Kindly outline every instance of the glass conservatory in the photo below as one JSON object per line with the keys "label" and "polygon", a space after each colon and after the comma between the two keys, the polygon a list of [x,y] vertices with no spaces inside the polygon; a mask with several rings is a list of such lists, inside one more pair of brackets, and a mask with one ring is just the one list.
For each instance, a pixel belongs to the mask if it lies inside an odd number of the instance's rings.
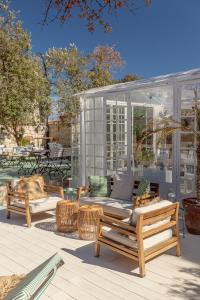
{"label": "glass conservatory", "polygon": [[152,182],[160,183],[161,194],[164,198],[173,195],[179,199],[186,195],[193,195],[195,192],[195,167],[196,161],[195,157],[196,141],[192,131],[183,132],[178,131],[161,139],[159,134],[154,134],[149,136],[143,140],[140,151],[137,150],[137,161],[135,158],[136,148],[143,132],[155,129],[158,123],[165,117],[171,117],[179,122],[183,122],[198,131],[194,107],[194,102],[200,100],[200,69],[186,72],[173,74],[152,78],[148,80],[141,80],[113,85],[85,91],[79,94],[81,107],[80,122],[78,126],[74,126],[72,137],[72,174],[74,185],[80,184],[82,185],[87,184],[87,179],[89,175],[104,175],[122,172],[130,173],[133,172],[135,179],[145,178]]}

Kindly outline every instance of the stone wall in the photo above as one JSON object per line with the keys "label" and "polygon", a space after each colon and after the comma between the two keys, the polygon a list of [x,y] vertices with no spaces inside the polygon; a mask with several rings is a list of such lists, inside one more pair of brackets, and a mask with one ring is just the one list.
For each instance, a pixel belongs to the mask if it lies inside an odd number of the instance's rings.
{"label": "stone wall", "polygon": [[[24,126],[24,131],[25,131],[24,135],[24,139],[28,142],[32,144],[34,144],[34,146],[39,147],[44,143],[44,139],[43,138],[45,137],[46,127],[45,125],[40,125],[42,126]],[[0,134],[0,143],[1,145],[5,145],[5,147],[12,147],[17,146],[16,142],[13,136],[10,134],[3,130],[3,132],[1,129]]]}
{"label": "stone wall", "polygon": [[71,127],[68,126],[63,123],[64,122],[58,121],[49,121],[48,126],[49,124],[49,136],[51,139],[51,140],[63,145],[65,148],[71,147]]}

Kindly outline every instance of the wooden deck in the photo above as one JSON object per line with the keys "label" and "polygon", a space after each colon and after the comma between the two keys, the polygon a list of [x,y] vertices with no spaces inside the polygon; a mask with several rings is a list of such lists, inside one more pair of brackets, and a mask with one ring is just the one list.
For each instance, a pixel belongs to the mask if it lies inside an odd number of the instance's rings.
{"label": "wooden deck", "polygon": [[47,215],[39,216],[34,219],[33,227],[30,229],[24,226],[24,220],[23,216],[15,215],[8,221],[5,216],[5,209],[0,209],[0,275],[27,273],[55,252],[58,252],[65,261],[65,265],[59,269],[52,283],[48,288],[42,299],[60,300],[73,299],[84,299],[88,300],[101,299],[115,300],[120,299],[130,299],[139,300],[146,299],[151,300],[188,299],[195,300],[200,299],[200,237],[187,234],[185,239],[181,238],[182,249],[182,256],[179,258],[173,255],[173,251],[158,257],[146,264],[147,272],[147,276],[143,278],[138,277],[138,269],[133,261],[107,249],[102,249],[100,258],[93,257],[94,250],[93,243],[79,240],[77,234],[58,234],[54,229],[54,217]]}

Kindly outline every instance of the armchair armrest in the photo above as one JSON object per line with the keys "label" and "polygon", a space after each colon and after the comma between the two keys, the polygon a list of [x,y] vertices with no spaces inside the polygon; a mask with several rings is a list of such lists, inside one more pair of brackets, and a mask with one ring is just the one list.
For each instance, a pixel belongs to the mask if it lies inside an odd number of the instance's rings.
{"label": "armchair armrest", "polygon": [[7,198],[7,208],[11,207],[9,206],[14,206],[18,200],[18,202],[24,202],[25,204],[25,206],[28,210],[29,206],[29,200],[26,194],[27,193],[21,193],[23,192],[19,193],[19,192],[8,191]]}
{"label": "armchair armrest", "polygon": [[64,191],[62,186],[45,185],[44,185],[44,191],[46,191],[48,193],[54,192],[56,193],[64,199]]}
{"label": "armchair armrest", "polygon": [[106,226],[119,232],[126,235],[131,235],[135,236],[136,234],[136,228],[132,225],[130,225],[118,219],[111,217],[103,215],[101,216],[100,217],[100,226]]}

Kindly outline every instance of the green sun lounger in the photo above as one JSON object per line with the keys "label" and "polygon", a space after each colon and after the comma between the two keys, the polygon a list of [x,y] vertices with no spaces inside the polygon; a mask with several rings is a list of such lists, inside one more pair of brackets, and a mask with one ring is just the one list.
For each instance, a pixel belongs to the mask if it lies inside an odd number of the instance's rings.
{"label": "green sun lounger", "polygon": [[37,267],[25,276],[21,282],[13,289],[12,289],[6,297],[5,300],[35,300],[40,299],[43,293],[46,289],[55,275],[58,268],[64,264],[63,260],[60,258],[58,254],[55,254],[39,266]]}

